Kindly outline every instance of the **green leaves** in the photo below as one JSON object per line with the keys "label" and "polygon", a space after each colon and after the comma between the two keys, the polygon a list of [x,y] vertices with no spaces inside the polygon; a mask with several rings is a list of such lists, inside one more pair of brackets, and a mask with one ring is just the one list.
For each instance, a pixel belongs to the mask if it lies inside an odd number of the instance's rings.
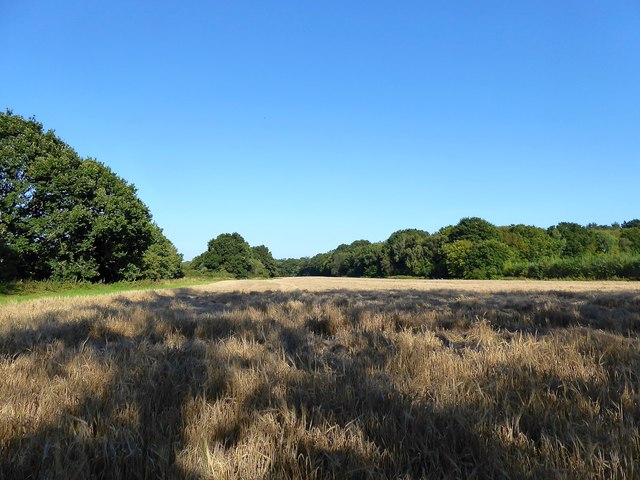
{"label": "green leaves", "polygon": [[388,254],[390,263],[391,275],[427,276],[430,272],[432,267],[431,260],[431,253],[428,248],[428,242],[429,234],[423,231],[415,229],[399,230],[392,234],[385,244],[385,250]]}
{"label": "green leaves", "polygon": [[[175,263],[181,260],[173,247],[151,222],[151,216],[147,208],[136,196],[135,188],[114,174],[108,167],[92,159],[83,159],[50,131],[45,133],[41,124],[32,119],[26,120],[8,112],[0,115],[0,191],[2,195],[0,215],[0,232],[3,236],[3,262],[12,264],[5,271],[14,270],[13,277],[40,279],[111,281],[146,277],[161,278],[176,275]],[[166,262],[152,262],[143,258],[150,249],[165,256]]]}
{"label": "green leaves", "polygon": [[153,242],[146,251],[143,256],[142,266],[144,278],[155,280],[166,278],[179,278],[183,276],[182,263],[182,255],[178,253],[174,245],[162,234],[162,230],[154,224],[151,226]]}
{"label": "green leaves", "polygon": [[246,278],[252,276],[275,276],[277,268],[275,261],[266,247],[262,246],[251,248],[240,234],[236,233],[229,234],[225,233],[209,241],[207,251],[193,259],[191,267],[197,270],[204,271],[227,273],[240,278]]}
{"label": "green leaves", "polygon": [[487,221],[477,217],[467,217],[460,220],[460,222],[455,226],[450,228],[448,235],[449,241],[465,240],[469,240],[474,242],[486,240],[495,240],[499,239],[499,231],[497,227]]}
{"label": "green leaves", "polygon": [[501,237],[503,242],[511,248],[520,260],[533,261],[537,261],[559,255],[561,252],[563,244],[560,240],[549,235],[544,229],[532,226],[528,226],[520,224],[500,228]]}

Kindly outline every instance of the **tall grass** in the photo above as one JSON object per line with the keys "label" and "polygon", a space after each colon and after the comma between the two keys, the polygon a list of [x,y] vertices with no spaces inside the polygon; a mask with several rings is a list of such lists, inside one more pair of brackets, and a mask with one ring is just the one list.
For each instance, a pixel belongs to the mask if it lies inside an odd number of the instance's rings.
{"label": "tall grass", "polygon": [[21,280],[5,283],[0,283],[0,305],[5,303],[31,300],[41,298],[57,296],[68,297],[110,294],[129,291],[147,290],[167,288],[176,288],[207,284],[231,278],[227,276],[193,276],[179,279],[124,281],[109,283],[81,281],[69,281],[47,280],[40,281],[26,280]]}
{"label": "tall grass", "polygon": [[0,478],[391,478],[638,478],[640,454],[640,341],[640,292],[509,292],[479,293],[467,290],[402,291],[344,290],[309,292],[215,293],[194,288],[94,298],[52,299],[3,306],[0,315]]}

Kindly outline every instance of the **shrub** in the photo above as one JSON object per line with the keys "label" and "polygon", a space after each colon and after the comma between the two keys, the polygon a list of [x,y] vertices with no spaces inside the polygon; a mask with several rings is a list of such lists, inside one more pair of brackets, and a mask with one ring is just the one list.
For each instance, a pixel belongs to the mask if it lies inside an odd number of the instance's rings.
{"label": "shrub", "polygon": [[558,279],[565,278],[580,279],[601,280],[617,278],[621,279],[640,280],[640,256],[624,255],[602,255],[600,256],[588,256],[580,258],[564,258],[549,259],[539,262],[521,262],[507,263],[504,273],[508,276],[537,279],[554,278]]}

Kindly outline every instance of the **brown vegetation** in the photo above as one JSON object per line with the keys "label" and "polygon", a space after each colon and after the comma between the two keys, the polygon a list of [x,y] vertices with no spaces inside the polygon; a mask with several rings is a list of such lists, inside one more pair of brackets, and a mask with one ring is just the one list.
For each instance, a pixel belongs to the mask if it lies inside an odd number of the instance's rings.
{"label": "brown vegetation", "polygon": [[0,307],[0,478],[407,478],[638,478],[640,454],[640,286],[631,283],[503,282],[447,282],[287,279],[267,282],[221,282],[213,286],[73,299],[46,299]]}

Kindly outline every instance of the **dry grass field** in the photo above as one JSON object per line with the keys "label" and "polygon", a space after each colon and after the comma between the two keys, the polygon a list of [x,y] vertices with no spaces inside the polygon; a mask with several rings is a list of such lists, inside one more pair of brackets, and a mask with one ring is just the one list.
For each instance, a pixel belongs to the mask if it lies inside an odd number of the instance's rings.
{"label": "dry grass field", "polygon": [[125,293],[110,296],[39,300],[0,306],[0,478],[241,478],[245,479],[316,478],[416,479],[421,478],[640,478],[640,284],[620,282],[423,281],[301,278],[264,281],[235,281],[191,288]]}

